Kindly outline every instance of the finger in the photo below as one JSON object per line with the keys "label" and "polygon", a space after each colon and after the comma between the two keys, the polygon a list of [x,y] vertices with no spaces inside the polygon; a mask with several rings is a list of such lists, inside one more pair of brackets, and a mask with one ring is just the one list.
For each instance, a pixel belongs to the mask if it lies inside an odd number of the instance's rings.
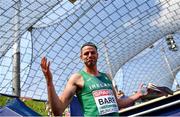
{"label": "finger", "polygon": [[50,60],[48,63],[48,71],[50,67]]}
{"label": "finger", "polygon": [[43,63],[47,60],[46,59],[44,56],[41,61],[41,63]]}
{"label": "finger", "polygon": [[46,61],[46,57],[43,57],[43,61]]}
{"label": "finger", "polygon": [[142,83],[140,83],[139,88],[142,88],[144,84]]}
{"label": "finger", "polygon": [[41,60],[41,64],[42,64],[44,60],[44,56]]}
{"label": "finger", "polygon": [[47,61],[46,57],[43,57],[41,61],[41,67],[42,69],[46,69],[46,61]]}
{"label": "finger", "polygon": [[47,59],[48,58],[44,57],[44,64],[43,62],[45,68],[46,66],[47,68]]}
{"label": "finger", "polygon": [[143,87],[144,84],[142,83],[141,82],[138,88],[138,91],[141,91]]}
{"label": "finger", "polygon": [[41,61],[41,65],[40,63],[42,69],[43,67],[44,61],[42,57]]}

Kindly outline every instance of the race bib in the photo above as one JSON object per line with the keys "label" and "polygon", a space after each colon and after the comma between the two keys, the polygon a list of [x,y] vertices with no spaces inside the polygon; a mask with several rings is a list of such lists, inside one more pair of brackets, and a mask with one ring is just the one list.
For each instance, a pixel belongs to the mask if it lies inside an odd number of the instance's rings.
{"label": "race bib", "polygon": [[114,95],[112,90],[107,89],[103,89],[101,90],[97,90],[92,92],[97,106],[99,114],[102,115],[108,114],[110,113],[117,112],[119,111],[117,103]]}

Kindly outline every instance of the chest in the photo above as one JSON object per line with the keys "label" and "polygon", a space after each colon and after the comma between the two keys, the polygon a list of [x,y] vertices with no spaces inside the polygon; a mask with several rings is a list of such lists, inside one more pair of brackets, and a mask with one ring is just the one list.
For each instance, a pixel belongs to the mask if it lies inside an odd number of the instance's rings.
{"label": "chest", "polygon": [[108,78],[104,77],[86,77],[85,79],[84,77],[84,82],[83,86],[84,90],[88,91],[86,92],[91,92],[95,90],[104,89],[112,89],[112,85],[110,80]]}

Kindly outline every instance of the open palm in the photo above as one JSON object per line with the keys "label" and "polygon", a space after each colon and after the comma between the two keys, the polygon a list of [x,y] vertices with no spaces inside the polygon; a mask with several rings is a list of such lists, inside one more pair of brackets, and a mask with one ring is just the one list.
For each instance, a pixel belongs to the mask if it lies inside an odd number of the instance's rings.
{"label": "open palm", "polygon": [[47,81],[48,82],[52,81],[52,74],[50,70],[50,61],[48,62],[46,57],[43,57],[41,61],[41,68],[44,75]]}

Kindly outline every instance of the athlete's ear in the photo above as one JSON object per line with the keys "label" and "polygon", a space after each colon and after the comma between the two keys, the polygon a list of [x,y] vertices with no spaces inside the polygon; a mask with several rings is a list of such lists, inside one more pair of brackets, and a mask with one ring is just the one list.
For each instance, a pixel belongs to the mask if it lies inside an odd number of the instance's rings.
{"label": "athlete's ear", "polygon": [[80,54],[80,58],[82,61],[82,51]]}

